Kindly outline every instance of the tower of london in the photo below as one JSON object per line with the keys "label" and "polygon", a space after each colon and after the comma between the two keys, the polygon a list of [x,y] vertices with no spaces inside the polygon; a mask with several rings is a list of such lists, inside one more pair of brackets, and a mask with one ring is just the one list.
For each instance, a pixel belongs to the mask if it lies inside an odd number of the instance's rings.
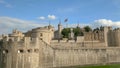
{"label": "tower of london", "polygon": [[59,23],[58,26],[58,30],[55,30],[53,26],[50,25],[42,27],[35,28],[31,30],[24,33],[16,29],[15,28],[11,34],[5,35],[0,36],[0,68],[47,68],[62,67],[67,66],[84,65],[99,64],[118,63],[120,62],[120,29],[112,29],[112,27],[108,26],[100,27],[100,29],[98,30],[88,32],[84,32],[84,29],[83,31],[83,35],[82,35],[75,37],[74,38],[73,28],[70,29],[70,31],[69,38],[63,38],[62,33],[63,28],[61,23]]}

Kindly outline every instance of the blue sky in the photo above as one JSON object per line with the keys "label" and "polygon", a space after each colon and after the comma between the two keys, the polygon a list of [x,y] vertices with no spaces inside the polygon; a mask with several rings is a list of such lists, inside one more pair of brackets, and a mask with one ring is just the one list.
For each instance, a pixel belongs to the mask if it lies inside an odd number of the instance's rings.
{"label": "blue sky", "polygon": [[[78,23],[81,25],[86,25],[84,24],[90,25],[94,23],[96,23],[100,25],[107,25],[119,27],[120,25],[120,0],[0,0],[0,25],[1,30],[4,29],[3,33],[4,32],[6,33],[10,31],[9,29],[19,28],[17,29],[22,30],[28,30],[34,27],[36,27],[43,26],[48,24],[48,21],[51,21],[51,25],[52,23],[56,27],[59,21],[60,20],[61,20],[63,25],[65,25],[64,23],[64,19],[68,18],[68,22],[66,22],[70,25],[74,25]],[[24,26],[24,28],[20,27],[23,26]]]}

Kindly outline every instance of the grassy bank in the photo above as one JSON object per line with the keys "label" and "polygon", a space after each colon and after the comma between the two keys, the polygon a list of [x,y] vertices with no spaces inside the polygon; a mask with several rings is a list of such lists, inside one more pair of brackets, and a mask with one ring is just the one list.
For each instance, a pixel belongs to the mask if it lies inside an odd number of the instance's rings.
{"label": "grassy bank", "polygon": [[65,67],[61,67],[64,68],[120,68],[120,64],[110,64],[108,65],[102,65],[90,66],[77,66]]}

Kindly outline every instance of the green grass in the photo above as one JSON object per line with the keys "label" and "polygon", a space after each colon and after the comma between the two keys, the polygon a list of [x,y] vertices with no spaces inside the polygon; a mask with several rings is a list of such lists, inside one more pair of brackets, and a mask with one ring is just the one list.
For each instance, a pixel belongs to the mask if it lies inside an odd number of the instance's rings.
{"label": "green grass", "polygon": [[112,65],[108,64],[110,65],[103,65],[97,66],[99,65],[93,66],[78,66],[66,67],[62,67],[65,68],[120,68],[120,64],[110,64]]}

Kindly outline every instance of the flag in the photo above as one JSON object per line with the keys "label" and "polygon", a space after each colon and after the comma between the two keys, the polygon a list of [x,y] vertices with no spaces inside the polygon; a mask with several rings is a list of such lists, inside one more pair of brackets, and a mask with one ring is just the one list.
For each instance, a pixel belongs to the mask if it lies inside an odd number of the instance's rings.
{"label": "flag", "polygon": [[69,19],[65,19],[64,22],[67,22],[68,20]]}

